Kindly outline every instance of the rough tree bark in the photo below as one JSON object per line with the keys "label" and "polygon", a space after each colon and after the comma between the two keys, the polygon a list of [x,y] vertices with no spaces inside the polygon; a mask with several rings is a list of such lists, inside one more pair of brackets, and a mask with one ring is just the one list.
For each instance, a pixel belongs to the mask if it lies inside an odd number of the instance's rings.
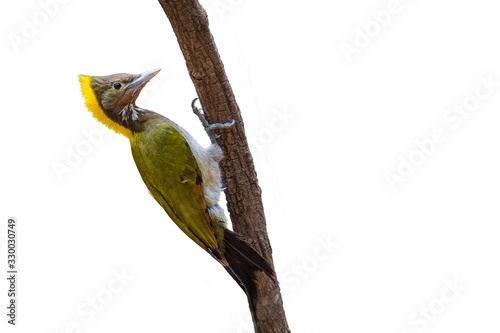
{"label": "rough tree bark", "polygon": [[[274,267],[270,242],[268,237],[261,193],[251,154],[249,149],[239,108],[227,77],[214,40],[209,29],[207,14],[197,0],[158,0],[171,24],[185,59],[187,67],[206,117],[209,123],[224,123],[236,120],[236,124],[228,129],[216,130],[218,135],[217,141],[224,153],[224,158],[221,162],[222,181],[227,187],[226,193],[227,204],[234,230],[244,236],[256,250],[264,256]],[[281,333],[290,332],[286,319],[279,285],[271,280],[264,273],[258,272],[257,281],[258,286],[256,312],[252,317],[256,333]]]}

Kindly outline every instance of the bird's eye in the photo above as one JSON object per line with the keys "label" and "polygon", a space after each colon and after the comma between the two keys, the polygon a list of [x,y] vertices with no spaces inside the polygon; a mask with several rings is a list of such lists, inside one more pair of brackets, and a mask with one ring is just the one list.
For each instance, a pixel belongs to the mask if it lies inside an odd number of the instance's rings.
{"label": "bird's eye", "polygon": [[116,81],[113,85],[113,88],[117,90],[118,90],[122,87],[121,83],[117,82]]}

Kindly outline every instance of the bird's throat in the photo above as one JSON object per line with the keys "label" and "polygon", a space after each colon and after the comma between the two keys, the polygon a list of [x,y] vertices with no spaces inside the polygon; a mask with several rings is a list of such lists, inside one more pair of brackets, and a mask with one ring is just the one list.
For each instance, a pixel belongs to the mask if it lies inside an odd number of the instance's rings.
{"label": "bird's throat", "polygon": [[89,76],[80,75],[79,77],[80,81],[82,94],[84,98],[86,107],[97,120],[109,128],[120,134],[121,134],[130,139],[132,139],[133,135],[132,131],[111,119],[109,118],[101,107],[99,103],[92,87],[92,78]]}

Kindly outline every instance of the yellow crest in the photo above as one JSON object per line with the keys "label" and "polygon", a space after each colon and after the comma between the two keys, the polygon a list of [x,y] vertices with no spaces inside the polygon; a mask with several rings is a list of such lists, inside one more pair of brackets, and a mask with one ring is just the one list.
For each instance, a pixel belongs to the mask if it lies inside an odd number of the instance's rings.
{"label": "yellow crest", "polygon": [[123,126],[115,122],[108,117],[104,112],[100,106],[96,96],[92,88],[91,81],[91,76],[79,75],[79,78],[81,86],[81,91],[84,98],[87,109],[92,113],[93,117],[106,126],[117,133],[121,134],[130,139],[132,139],[133,135],[131,131]]}

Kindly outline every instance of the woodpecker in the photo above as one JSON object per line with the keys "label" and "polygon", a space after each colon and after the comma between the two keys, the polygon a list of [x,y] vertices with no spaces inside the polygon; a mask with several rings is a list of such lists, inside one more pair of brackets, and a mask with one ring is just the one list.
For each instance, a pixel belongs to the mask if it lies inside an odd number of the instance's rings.
{"label": "woodpecker", "polygon": [[213,129],[228,127],[234,124],[208,124],[201,111],[192,104],[192,108],[200,118],[211,139],[212,144],[204,148],[184,129],[173,121],[158,113],[138,107],[135,102],[142,89],[161,69],[157,69],[138,74],[127,74],[123,73],[104,76],[94,76],[80,75],[79,78],[86,107],[97,120],[116,132],[123,135],[129,139],[133,158],[140,174],[150,193],[177,226],[191,239],[221,264],[246,293],[252,312],[256,290],[255,271],[262,271],[275,281],[275,273],[271,265],[240,235],[228,229],[227,218],[223,209],[218,203],[221,193],[221,180],[219,163],[222,158],[222,152],[214,139]]}

